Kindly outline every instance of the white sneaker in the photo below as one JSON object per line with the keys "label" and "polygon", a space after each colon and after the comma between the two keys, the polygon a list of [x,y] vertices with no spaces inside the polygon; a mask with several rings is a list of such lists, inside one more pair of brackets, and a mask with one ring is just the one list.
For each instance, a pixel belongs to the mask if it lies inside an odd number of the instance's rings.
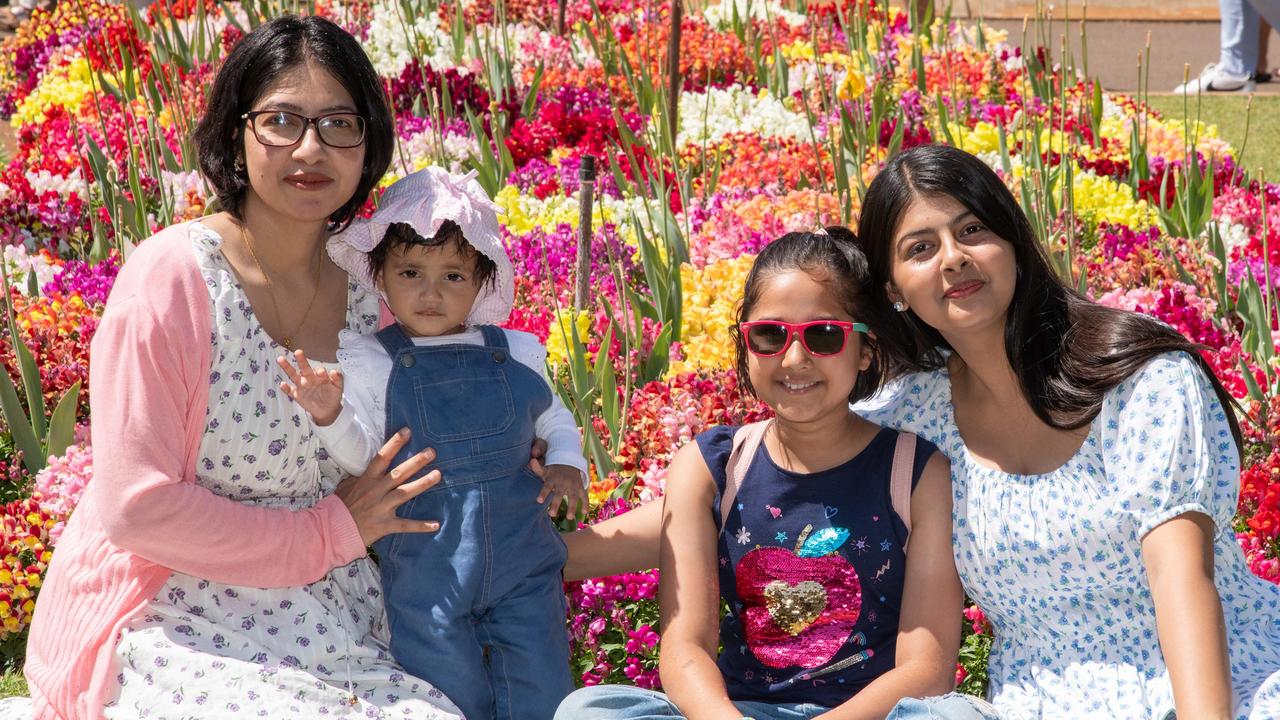
{"label": "white sneaker", "polygon": [[1203,92],[1230,92],[1251,93],[1256,91],[1256,84],[1252,76],[1247,74],[1238,76],[1226,72],[1218,68],[1216,64],[1212,63],[1207,65],[1198,77],[1180,85],[1173,90],[1173,94],[1197,94]]}

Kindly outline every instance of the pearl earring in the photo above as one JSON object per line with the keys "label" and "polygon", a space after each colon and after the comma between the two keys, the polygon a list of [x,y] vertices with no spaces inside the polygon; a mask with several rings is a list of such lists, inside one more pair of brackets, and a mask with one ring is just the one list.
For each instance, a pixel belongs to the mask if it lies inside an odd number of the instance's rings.
{"label": "pearl earring", "polygon": [[907,309],[907,305],[901,301],[896,301],[891,305],[895,311],[900,313],[905,311]]}

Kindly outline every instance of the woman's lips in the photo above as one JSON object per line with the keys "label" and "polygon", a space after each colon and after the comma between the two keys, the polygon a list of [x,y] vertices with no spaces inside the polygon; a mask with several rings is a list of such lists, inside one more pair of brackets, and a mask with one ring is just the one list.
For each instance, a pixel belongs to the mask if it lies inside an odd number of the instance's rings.
{"label": "woman's lips", "polygon": [[978,280],[973,280],[964,282],[951,288],[944,293],[944,297],[951,299],[960,299],[968,297],[980,290],[986,284]]}
{"label": "woman's lips", "polygon": [[327,176],[312,174],[290,175],[283,179],[285,183],[302,190],[318,190],[326,187],[334,181]]}

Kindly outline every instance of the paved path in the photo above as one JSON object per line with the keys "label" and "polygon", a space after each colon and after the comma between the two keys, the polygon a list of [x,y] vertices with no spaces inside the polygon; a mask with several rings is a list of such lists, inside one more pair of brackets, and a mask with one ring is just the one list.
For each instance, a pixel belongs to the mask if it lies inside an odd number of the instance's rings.
{"label": "paved path", "polygon": [[[1139,85],[1137,55],[1143,51],[1150,33],[1151,51],[1146,86],[1152,93],[1167,93],[1182,82],[1185,64],[1189,64],[1192,76],[1197,75],[1206,64],[1218,60],[1218,22],[1126,21],[1089,21],[1088,26],[1088,73],[1101,79],[1104,87],[1111,90],[1136,91]],[[1064,31],[1077,57],[1081,58],[1079,23],[1057,21],[1051,27],[1053,47],[1059,46]],[[1022,43],[1023,21],[993,20],[988,24],[1008,31],[1011,42]],[[1272,68],[1280,64],[1280,37],[1273,31],[1270,43],[1269,61]],[[1280,95],[1280,82],[1259,84],[1257,94]],[[1027,30],[1029,45],[1036,45],[1034,27]]]}

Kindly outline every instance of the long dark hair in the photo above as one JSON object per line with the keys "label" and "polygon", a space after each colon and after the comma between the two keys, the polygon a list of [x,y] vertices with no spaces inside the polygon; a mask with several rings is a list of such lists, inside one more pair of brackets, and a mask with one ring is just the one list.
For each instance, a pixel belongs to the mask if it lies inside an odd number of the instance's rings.
{"label": "long dark hair", "polygon": [[[1191,356],[1209,379],[1227,415],[1239,452],[1244,444],[1232,409],[1232,399],[1198,351],[1202,348],[1155,318],[1098,305],[1067,286],[1053,271],[1044,248],[1011,192],[989,166],[969,153],[946,145],[913,147],[890,160],[871,183],[863,203],[858,232],[876,286],[884,289],[891,280],[892,244],[904,212],[918,196],[947,195],[965,206],[989,229],[1012,245],[1018,273],[1005,327],[1005,344],[1008,360],[1021,383],[1024,395],[1040,420],[1058,429],[1076,429],[1090,423],[1101,409],[1105,394],[1160,354],[1181,351]],[[942,335],[910,311],[893,312],[884,293],[875,293],[873,313],[885,318],[878,333],[889,363],[890,376],[942,367],[945,358],[941,351],[952,349]]]}
{"label": "long dark hair", "polygon": [[318,17],[298,17],[285,15],[260,25],[237,43],[218,72],[208,98],[207,109],[193,134],[201,170],[215,191],[220,207],[239,220],[243,220],[243,205],[250,182],[243,170],[236,167],[236,159],[241,157],[246,125],[242,117],[280,76],[310,60],[334,76],[351,96],[357,111],[366,121],[365,152],[361,177],[353,196],[329,217],[329,231],[340,231],[354,218],[390,164],[395,146],[394,122],[383,86],[367,55],[353,36],[332,22]]}
{"label": "long dark hair", "polygon": [[[845,227],[831,226],[824,233],[791,232],[768,244],[756,257],[744,285],[743,299],[739,307],[737,323],[746,322],[759,300],[767,280],[774,275],[801,269],[827,286],[847,313],[856,320],[868,324],[874,334],[878,326],[869,310],[871,298],[877,295],[872,284],[867,261],[853,233]],[[872,360],[868,368],[859,373],[849,397],[851,403],[873,395],[883,382],[885,365],[877,342],[869,335],[863,341],[870,349]],[[748,352],[741,331],[736,323],[730,328],[735,347],[737,375],[742,386],[754,396],[755,390],[751,383],[748,368]]]}

